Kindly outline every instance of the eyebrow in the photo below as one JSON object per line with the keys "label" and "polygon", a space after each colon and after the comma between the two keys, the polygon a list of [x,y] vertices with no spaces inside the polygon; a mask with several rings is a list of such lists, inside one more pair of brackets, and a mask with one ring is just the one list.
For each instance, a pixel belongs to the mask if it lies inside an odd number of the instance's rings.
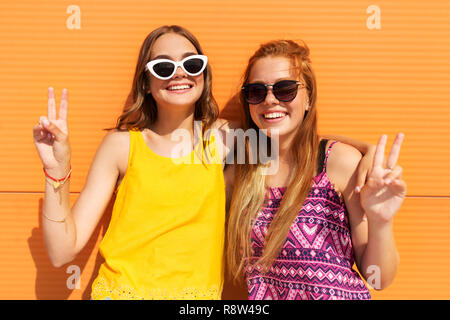
{"label": "eyebrow", "polygon": [[[151,60],[162,59],[166,59],[173,60],[173,58],[171,56],[167,55],[159,55],[155,57]],[[180,57],[183,59],[189,56],[196,55],[199,53],[189,52],[187,52],[185,53]]]}

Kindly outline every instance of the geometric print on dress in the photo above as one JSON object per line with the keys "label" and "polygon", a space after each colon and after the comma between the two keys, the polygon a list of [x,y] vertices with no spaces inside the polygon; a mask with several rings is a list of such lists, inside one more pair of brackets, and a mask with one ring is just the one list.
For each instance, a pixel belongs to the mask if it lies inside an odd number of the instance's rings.
{"label": "geometric print on dress", "polygon": [[253,254],[245,262],[244,275],[247,283],[249,299],[274,299],[278,300],[293,299],[371,299],[370,293],[358,273],[352,269],[354,262],[354,256],[349,225],[348,214],[344,203],[330,182],[325,170],[328,156],[333,142],[326,154],[323,169],[314,179],[309,193],[301,209],[292,224],[290,230],[280,253],[269,270],[265,274],[255,262],[262,254],[264,243],[268,228],[279,207],[286,188],[269,188],[263,207],[254,220],[251,236]]}

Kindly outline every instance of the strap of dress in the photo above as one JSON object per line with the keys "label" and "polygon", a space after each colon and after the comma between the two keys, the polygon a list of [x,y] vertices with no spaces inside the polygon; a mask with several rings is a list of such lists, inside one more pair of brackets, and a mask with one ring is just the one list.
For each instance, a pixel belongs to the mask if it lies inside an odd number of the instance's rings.
{"label": "strap of dress", "polygon": [[323,163],[323,167],[322,171],[325,171],[326,170],[326,166],[329,155],[331,151],[331,149],[335,143],[339,142],[337,141],[333,141],[329,146],[326,152],[325,158]]}

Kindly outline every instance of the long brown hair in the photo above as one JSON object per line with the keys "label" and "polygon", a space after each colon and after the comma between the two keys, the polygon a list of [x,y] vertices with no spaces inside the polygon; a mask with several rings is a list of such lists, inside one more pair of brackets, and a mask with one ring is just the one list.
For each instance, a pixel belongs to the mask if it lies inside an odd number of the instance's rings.
{"label": "long brown hair", "polygon": [[[150,60],[151,51],[156,40],[161,36],[168,33],[174,33],[182,36],[189,40],[194,46],[199,54],[204,54],[199,42],[193,34],[183,27],[175,25],[158,27],[148,35],[141,46],[137,63],[133,80],[132,88],[122,113],[117,120],[115,128],[120,131],[135,129],[141,130],[147,128],[157,120],[157,105],[151,93],[148,93],[150,72],[146,69],[146,65]],[[202,121],[202,137],[217,119],[219,114],[219,109],[217,103],[212,94],[212,73],[209,63],[204,72],[204,86],[202,94],[198,101],[195,102],[194,121]]]}
{"label": "long brown hair", "polygon": [[[269,56],[279,56],[289,58],[298,75],[298,79],[305,84],[310,107],[307,114],[297,129],[290,149],[292,153],[294,167],[290,181],[279,208],[268,230],[262,255],[256,263],[261,266],[263,271],[267,271],[279,253],[285,241],[290,228],[308,193],[317,168],[316,162],[319,143],[319,138],[317,130],[317,114],[316,107],[317,89],[315,76],[311,64],[308,47],[304,43],[300,44],[290,40],[278,40],[262,44],[250,59],[242,80],[242,85],[247,84],[251,70],[257,60]],[[245,266],[245,262],[252,255],[251,236],[252,227],[258,212],[262,207],[267,192],[265,178],[263,173],[264,165],[260,163],[252,164],[246,162],[236,166],[234,187],[227,230],[227,256],[228,268],[235,280],[239,278]],[[258,128],[251,118],[248,104],[241,93],[240,101],[242,106],[244,125],[244,130],[255,129],[258,133]],[[245,146],[247,160],[252,147],[247,140]]]}

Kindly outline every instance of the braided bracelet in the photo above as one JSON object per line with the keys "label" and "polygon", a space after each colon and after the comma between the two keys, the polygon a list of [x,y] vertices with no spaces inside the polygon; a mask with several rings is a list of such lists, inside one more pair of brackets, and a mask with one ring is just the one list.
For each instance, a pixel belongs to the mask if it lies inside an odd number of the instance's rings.
{"label": "braided bracelet", "polygon": [[[60,179],[56,179],[51,176],[46,172],[45,168],[43,168],[44,173],[46,177],[47,181],[51,182],[55,190],[63,186],[66,181],[71,177],[72,168],[70,166],[70,169],[68,173],[64,178]],[[67,216],[62,219],[63,220],[58,220],[52,219],[43,214],[43,217],[50,221],[62,223],[66,221]]]}
{"label": "braided bracelet", "polygon": [[46,172],[45,168],[43,168],[44,173],[48,179],[52,180],[52,182],[51,182],[54,188],[54,189],[58,189],[60,187],[65,184],[65,183],[71,176],[72,169],[70,165],[70,169],[68,173],[65,177],[61,179],[57,179],[52,177]]}

